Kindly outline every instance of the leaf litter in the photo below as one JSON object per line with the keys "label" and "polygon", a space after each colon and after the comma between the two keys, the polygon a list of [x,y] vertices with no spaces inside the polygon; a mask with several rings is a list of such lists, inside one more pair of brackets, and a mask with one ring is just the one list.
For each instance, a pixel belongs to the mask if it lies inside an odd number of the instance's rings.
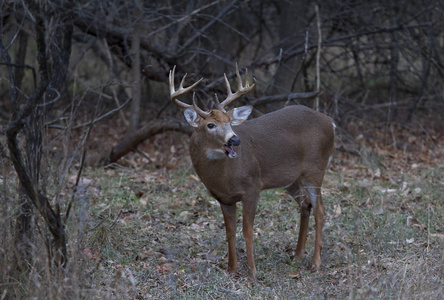
{"label": "leaf litter", "polygon": [[[312,219],[307,245],[307,258],[301,261],[291,258],[297,241],[298,207],[287,199],[282,191],[265,192],[261,196],[255,223],[255,246],[258,268],[258,279],[253,286],[257,294],[268,295],[270,287],[284,296],[293,285],[324,290],[324,295],[384,295],[387,289],[406,295],[413,287],[406,286],[402,291],[392,285],[406,270],[407,263],[410,278],[433,277],[442,272],[443,259],[438,248],[444,247],[443,198],[444,178],[443,174],[444,140],[436,134],[433,152],[425,146],[430,140],[422,142],[419,138],[405,140],[414,144],[409,152],[385,143],[376,138],[366,141],[364,137],[359,140],[376,155],[371,158],[354,157],[338,151],[324,183],[324,200],[326,204],[326,224],[324,228],[323,270],[315,275],[309,272],[313,238]],[[96,191],[93,195],[97,208],[90,207],[93,224],[97,223],[99,215],[94,211],[111,211],[108,229],[114,224],[112,234],[121,236],[118,244],[112,241],[100,247],[87,241],[84,246],[86,258],[101,265],[102,276],[116,274],[119,269],[142,296],[164,298],[198,295],[204,290],[212,289],[223,295],[250,295],[252,285],[242,274],[246,274],[244,245],[240,223],[238,223],[237,243],[239,248],[240,276],[230,277],[226,271],[227,262],[224,224],[218,203],[208,196],[201,182],[193,171],[184,145],[168,146],[168,151],[157,150],[149,154],[152,161],[144,161],[136,155],[124,158],[122,169],[106,170],[94,177],[93,187],[99,187],[101,199],[109,199],[104,208]],[[431,289],[444,280],[435,279],[419,288]],[[413,266],[422,271],[415,272]]]}

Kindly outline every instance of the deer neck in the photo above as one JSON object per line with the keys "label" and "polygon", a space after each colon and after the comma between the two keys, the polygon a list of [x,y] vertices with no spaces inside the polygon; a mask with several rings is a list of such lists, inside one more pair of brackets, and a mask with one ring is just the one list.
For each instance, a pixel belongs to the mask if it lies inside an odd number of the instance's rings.
{"label": "deer neck", "polygon": [[[190,155],[195,166],[199,164],[206,164],[210,163],[223,164],[230,164],[239,158],[229,158],[223,146],[215,144],[209,142],[205,139],[200,137],[198,132],[196,132],[191,136],[189,151],[190,149]],[[236,146],[236,152],[240,151],[241,145]]]}

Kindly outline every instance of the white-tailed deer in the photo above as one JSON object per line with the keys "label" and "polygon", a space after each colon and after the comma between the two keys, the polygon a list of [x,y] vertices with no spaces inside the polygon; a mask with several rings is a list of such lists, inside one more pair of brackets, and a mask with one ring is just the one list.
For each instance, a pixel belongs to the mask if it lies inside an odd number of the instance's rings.
{"label": "white-tailed deer", "polygon": [[296,257],[304,257],[310,211],[314,208],[316,234],[315,247],[312,263],[314,269],[318,270],[321,265],[322,229],[324,218],[324,205],[321,194],[321,185],[334,145],[334,124],[331,118],[304,106],[299,105],[287,107],[251,120],[247,119],[252,110],[252,106],[244,106],[225,111],[226,106],[243,95],[253,90],[257,84],[255,79],[251,86],[248,82],[248,72],[246,72],[246,83],[244,87],[236,64],[236,72],[239,89],[233,95],[228,79],[224,74],[228,96],[216,109],[205,111],[197,106],[194,96],[192,105],[179,101],[177,97],[187,93],[198,84],[200,80],[187,88],[183,87],[186,75],[183,78],[177,91],[174,84],[175,68],[169,73],[169,83],[171,100],[182,109],[187,122],[196,129],[191,138],[189,150],[194,168],[210,194],[220,203],[224,218],[228,243],[228,270],[233,273],[238,267],[235,242],[236,232],[236,202],[242,202],[243,216],[243,234],[246,244],[247,263],[250,269],[250,275],[255,279],[256,271],[253,254],[253,225],[260,190],[275,188],[285,188],[301,207],[301,213],[299,235],[295,253]]}

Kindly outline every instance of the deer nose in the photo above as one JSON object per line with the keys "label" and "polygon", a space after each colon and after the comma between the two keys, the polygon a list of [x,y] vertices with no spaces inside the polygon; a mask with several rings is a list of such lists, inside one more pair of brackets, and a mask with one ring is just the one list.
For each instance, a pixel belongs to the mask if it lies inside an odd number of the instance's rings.
{"label": "deer nose", "polygon": [[240,143],[240,139],[235,135],[234,135],[229,139],[228,144],[228,146],[238,146]]}

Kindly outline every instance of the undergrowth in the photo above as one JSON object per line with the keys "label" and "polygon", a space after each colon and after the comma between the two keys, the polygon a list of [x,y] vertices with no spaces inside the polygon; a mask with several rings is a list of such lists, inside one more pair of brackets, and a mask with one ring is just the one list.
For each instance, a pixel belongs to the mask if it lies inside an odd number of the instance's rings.
{"label": "undergrowth", "polygon": [[[323,268],[318,274],[310,272],[310,263],[314,245],[313,219],[307,245],[308,254],[304,260],[295,260],[293,256],[297,241],[299,207],[283,190],[264,191],[260,197],[254,232],[255,257],[258,270],[257,280],[253,283],[248,279],[241,225],[239,220],[237,238],[241,267],[238,276],[233,277],[226,273],[227,262],[225,233],[222,215],[216,201],[208,196],[202,184],[197,180],[188,160],[176,169],[168,171],[153,171],[148,178],[145,170],[124,169],[107,171],[107,179],[98,171],[94,177],[104,179],[99,199],[116,199],[106,206],[110,220],[107,225],[95,217],[91,221],[101,223],[103,227],[93,228],[84,247],[96,254],[90,259],[102,266],[99,273],[120,284],[125,277],[131,297],[163,299],[188,298],[280,299],[285,298],[401,298],[433,298],[443,292],[444,259],[442,249],[444,244],[442,200],[443,184],[443,165],[416,167],[411,172],[403,174],[381,174],[362,165],[357,157],[338,158],[326,177],[323,194],[327,209],[324,229]],[[112,239],[101,245],[94,242],[94,235],[110,235],[120,237],[118,243]],[[99,208],[92,206],[91,212]],[[120,192],[120,199],[114,198]]]}
{"label": "undergrowth", "polygon": [[313,274],[309,269],[314,247],[314,220],[310,219],[310,227],[306,258],[299,260],[294,258],[299,222],[299,206],[281,189],[261,192],[255,221],[254,236],[255,258],[258,271],[257,281],[248,280],[244,243],[241,228],[241,209],[239,215],[237,241],[240,269],[236,276],[227,274],[227,246],[222,215],[218,203],[209,196],[194,172],[186,152],[186,142],[182,141],[176,149],[158,149],[171,164],[158,164],[136,154],[125,158],[120,164],[104,169],[89,169],[84,172],[82,191],[74,205],[75,212],[68,224],[70,262],[66,270],[56,270],[52,267],[45,267],[45,243],[34,244],[34,256],[26,276],[18,276],[19,271],[8,269],[14,259],[13,247],[7,243],[13,239],[7,225],[13,221],[13,214],[8,213],[8,219],[2,219],[1,268],[2,281],[0,288],[0,299],[30,298],[45,299],[196,299],[313,299],[324,298],[377,299],[435,299],[444,293],[444,210],[444,178],[443,149],[437,148],[434,155],[423,159],[415,159],[415,154],[375,151],[377,163],[369,163],[370,159],[337,152],[333,163],[326,175],[323,187],[323,197],[326,205],[321,270]]}

